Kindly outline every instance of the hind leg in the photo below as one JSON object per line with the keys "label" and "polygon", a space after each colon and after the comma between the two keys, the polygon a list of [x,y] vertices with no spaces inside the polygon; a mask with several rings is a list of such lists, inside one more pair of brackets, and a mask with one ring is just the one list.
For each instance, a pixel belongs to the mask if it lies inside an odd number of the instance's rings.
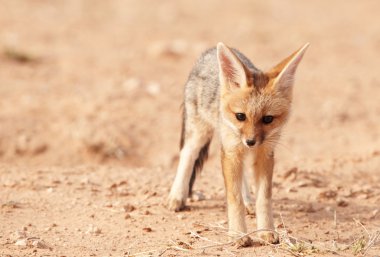
{"label": "hind leg", "polygon": [[244,205],[248,214],[255,214],[255,203],[252,197],[250,188],[251,176],[253,173],[253,161],[252,154],[248,153],[246,153],[244,159],[243,173],[242,186],[242,194]]}
{"label": "hind leg", "polygon": [[244,167],[243,173],[242,188],[242,194],[244,205],[248,214],[255,214],[255,203],[251,195],[249,184],[249,172],[251,172],[252,171],[246,168],[248,167]]}
{"label": "hind leg", "polygon": [[169,195],[168,204],[168,208],[174,211],[178,211],[182,210],[185,206],[186,200],[189,194],[189,186],[191,178],[193,172],[194,164],[197,159],[202,148],[210,142],[212,135],[212,131],[208,125],[203,122],[199,119],[194,118],[190,118],[185,121],[183,134],[184,140],[184,144],[181,150],[180,155],[179,162],[176,175]]}

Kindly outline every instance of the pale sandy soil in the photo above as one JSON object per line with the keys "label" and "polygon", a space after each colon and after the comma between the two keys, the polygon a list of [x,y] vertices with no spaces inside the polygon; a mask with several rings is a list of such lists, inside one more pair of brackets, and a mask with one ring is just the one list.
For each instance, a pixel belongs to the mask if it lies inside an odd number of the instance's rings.
{"label": "pale sandy soil", "polygon": [[[380,33],[379,1],[175,1],[32,0],[0,0],[0,256],[125,256],[129,255],[178,256],[329,256],[335,254],[346,256],[360,255],[371,256],[380,255],[380,221]],[[180,109],[183,87],[192,65],[203,50],[215,45],[219,40],[242,50],[259,68],[267,69],[308,41],[311,45],[298,71],[294,95],[293,113],[277,151],[274,184],[274,208],[275,222],[282,239],[280,246],[257,246],[240,249],[230,244],[216,245],[230,240],[226,233],[226,209],[217,141],[213,144],[209,161],[194,188],[207,199],[189,201],[190,210],[180,213],[171,213],[164,206],[176,168],[180,127]],[[247,216],[250,231],[255,231],[255,216]]]}

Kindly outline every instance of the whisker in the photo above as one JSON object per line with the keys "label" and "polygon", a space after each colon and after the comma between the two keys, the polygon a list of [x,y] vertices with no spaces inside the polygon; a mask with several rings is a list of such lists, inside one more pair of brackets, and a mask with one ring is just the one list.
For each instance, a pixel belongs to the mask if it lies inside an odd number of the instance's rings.
{"label": "whisker", "polygon": [[288,150],[286,151],[292,152],[292,149],[290,148],[282,142],[281,141],[279,138],[272,138],[270,137],[266,139],[265,138],[264,145],[268,145],[269,147],[273,148],[277,146],[283,147],[283,149]]}

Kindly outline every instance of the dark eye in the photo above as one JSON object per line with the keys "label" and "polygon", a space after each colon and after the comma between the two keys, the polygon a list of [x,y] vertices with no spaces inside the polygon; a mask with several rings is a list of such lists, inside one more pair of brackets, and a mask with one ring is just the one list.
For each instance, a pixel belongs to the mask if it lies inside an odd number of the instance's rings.
{"label": "dark eye", "polygon": [[241,121],[245,121],[246,119],[246,115],[243,113],[236,113],[235,115],[237,120]]}
{"label": "dark eye", "polygon": [[263,116],[262,118],[262,122],[265,124],[269,124],[273,121],[274,117],[270,115],[266,115],[268,116]]}

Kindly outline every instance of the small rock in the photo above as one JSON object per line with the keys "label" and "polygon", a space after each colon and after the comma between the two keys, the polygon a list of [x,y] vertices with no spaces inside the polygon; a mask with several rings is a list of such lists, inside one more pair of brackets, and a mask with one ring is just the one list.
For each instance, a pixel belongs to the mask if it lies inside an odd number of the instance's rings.
{"label": "small rock", "polygon": [[188,243],[181,241],[180,241],[176,243],[180,246],[181,246],[181,248],[185,249],[189,249],[189,250],[194,248]]}
{"label": "small rock", "polygon": [[97,235],[101,234],[101,229],[91,224],[90,223],[88,230],[87,228],[86,234],[90,234]]}
{"label": "small rock", "polygon": [[165,47],[163,43],[161,42],[154,42],[149,46],[147,50],[148,54],[154,57],[157,57],[164,54],[165,52]]}
{"label": "small rock", "polygon": [[147,93],[149,93],[151,95],[156,95],[160,93],[161,91],[161,87],[159,83],[155,82],[151,82],[146,85],[146,89]]}
{"label": "small rock", "polygon": [[123,82],[122,87],[128,92],[133,91],[137,89],[142,85],[142,81],[140,79],[136,78],[130,78],[128,79],[127,79]]}
{"label": "small rock", "polygon": [[118,196],[129,196],[129,191],[127,189],[123,188],[117,188],[117,192]]}
{"label": "small rock", "polygon": [[181,220],[185,219],[184,215],[180,214],[176,216],[178,217],[177,218],[180,220]]}
{"label": "small rock", "polygon": [[185,40],[179,39],[175,39],[177,40],[172,41],[169,46],[168,49],[169,52],[174,55],[180,56],[185,54],[188,48],[188,44]]}
{"label": "small rock", "polygon": [[113,204],[111,203],[107,203],[103,206],[109,208],[113,207]]}
{"label": "small rock", "polygon": [[374,212],[373,210],[369,218],[372,219],[373,219],[378,215],[379,211],[379,209],[375,209]]}
{"label": "small rock", "polygon": [[317,211],[311,203],[307,204],[306,204],[298,206],[297,211],[309,213],[313,213]]}
{"label": "small rock", "polygon": [[152,232],[153,231],[152,228],[148,227],[143,228],[143,231],[146,232]]}
{"label": "small rock", "polygon": [[46,191],[48,192],[46,193],[51,193],[55,190],[54,189],[53,187],[49,187]]}
{"label": "small rock", "polygon": [[311,186],[311,183],[309,181],[305,180],[302,180],[298,182],[296,186],[299,187],[306,187]]}
{"label": "small rock", "polygon": [[36,240],[32,242],[32,245],[40,249],[51,249],[51,247],[46,243],[42,240],[38,239],[40,240]]}
{"label": "small rock", "polygon": [[135,210],[136,209],[133,205],[129,204],[125,205],[124,204],[123,208],[125,212],[131,212]]}
{"label": "small rock", "polygon": [[39,144],[35,144],[33,147],[33,149],[31,149],[33,153],[34,154],[36,155],[46,152],[48,149],[49,148],[47,144],[43,143],[37,143]]}
{"label": "small rock", "polygon": [[362,194],[356,197],[359,199],[361,199],[365,200],[370,198],[370,194]]}
{"label": "small rock", "polygon": [[293,187],[289,187],[286,189],[287,193],[294,193],[299,191],[295,188]]}
{"label": "small rock", "polygon": [[338,199],[337,201],[337,205],[340,207],[347,207],[349,203],[348,202],[347,200],[343,199]]}
{"label": "small rock", "polygon": [[82,185],[86,185],[91,184],[90,179],[88,177],[84,177],[80,180],[80,184]]}
{"label": "small rock", "polygon": [[20,239],[16,241],[15,244],[17,246],[21,246],[26,247],[27,245],[27,239]]}
{"label": "small rock", "polygon": [[61,180],[57,179],[53,179],[51,182],[54,184],[61,184]]}
{"label": "small rock", "polygon": [[318,197],[321,199],[333,199],[337,197],[337,192],[333,190],[325,190],[327,191],[322,191],[319,195]]}
{"label": "small rock", "polygon": [[1,205],[1,207],[6,208],[14,209],[17,208],[21,208],[21,204],[18,202],[13,201],[9,201]]}
{"label": "small rock", "polygon": [[198,191],[194,191],[192,194],[191,199],[193,201],[202,201],[206,199],[204,198],[206,198],[202,192]]}
{"label": "small rock", "polygon": [[26,135],[25,134],[21,134],[16,140],[15,153],[21,155],[25,153],[28,149],[28,145],[29,145],[31,139]]}
{"label": "small rock", "polygon": [[53,223],[50,225],[50,226],[45,228],[46,233],[47,232],[52,230],[52,228],[57,227],[57,224]]}

